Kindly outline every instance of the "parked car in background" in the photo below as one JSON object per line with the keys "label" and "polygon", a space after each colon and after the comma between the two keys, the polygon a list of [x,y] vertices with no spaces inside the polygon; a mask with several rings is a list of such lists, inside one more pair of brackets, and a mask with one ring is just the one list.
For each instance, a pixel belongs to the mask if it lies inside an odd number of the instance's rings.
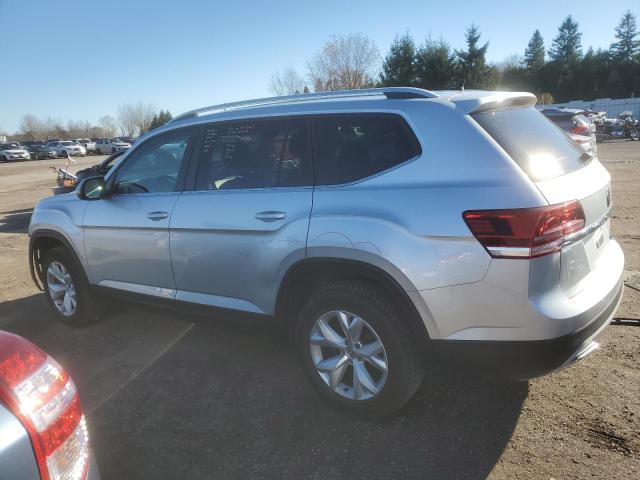
{"label": "parked car in background", "polygon": [[[591,154],[595,155],[597,153],[596,132],[596,126],[584,116],[585,111],[580,109],[545,108],[541,110],[543,114],[571,136],[584,150]],[[587,137],[581,138],[574,136]]]}
{"label": "parked car in background", "polygon": [[[623,293],[624,254],[609,232],[611,207],[610,175],[602,165],[532,107],[537,97],[526,92],[430,91],[413,88],[383,88],[266,99],[203,108],[180,116],[138,141],[104,177],[85,178],[72,194],[42,199],[31,216],[29,256],[35,281],[41,282],[50,307],[59,320],[73,326],[85,325],[100,315],[94,295],[98,291],[236,310],[280,318],[296,342],[299,364],[321,396],[331,404],[362,415],[382,416],[399,409],[416,391],[429,371],[455,366],[470,374],[525,379],[565,368],[598,348],[597,339],[611,321]],[[60,302],[63,294],[74,295],[74,303]],[[425,355],[432,369],[423,369]]]}
{"label": "parked car in background", "polygon": [[61,157],[66,157],[67,155],[74,156],[85,156],[86,152],[85,148],[69,140],[63,140],[61,141],[50,141],[46,144],[57,152],[55,153]]}
{"label": "parked car in background", "polygon": [[79,138],[74,140],[76,143],[84,147],[86,151],[87,154],[99,153],[97,151],[95,142],[88,138]]}
{"label": "parked car in background", "polygon": [[596,150],[594,149],[595,143],[592,137],[588,136],[573,134],[572,133],[568,135],[587,153],[591,155],[596,155]]}
{"label": "parked car in background", "polygon": [[127,143],[131,145],[134,145],[137,140],[137,137],[130,137],[122,136],[117,138],[122,142]]}
{"label": "parked car in background", "polygon": [[28,150],[32,159],[38,159],[36,160],[55,158],[58,156],[56,150],[49,146],[42,143],[38,144],[29,145]]}
{"label": "parked car in background", "polygon": [[[52,358],[35,345],[23,338],[0,330],[0,479],[99,480],[99,473],[91,449],[86,422],[76,386],[67,372]],[[57,301],[66,302],[68,297],[60,296]]]}
{"label": "parked car in background", "polygon": [[0,144],[0,160],[5,162],[10,161],[29,160],[30,156],[29,152],[17,142],[9,142]]}
{"label": "parked car in background", "polygon": [[96,149],[102,154],[112,154],[118,152],[116,151],[125,150],[131,147],[131,144],[123,141],[118,138],[103,138],[105,137],[96,139]]}

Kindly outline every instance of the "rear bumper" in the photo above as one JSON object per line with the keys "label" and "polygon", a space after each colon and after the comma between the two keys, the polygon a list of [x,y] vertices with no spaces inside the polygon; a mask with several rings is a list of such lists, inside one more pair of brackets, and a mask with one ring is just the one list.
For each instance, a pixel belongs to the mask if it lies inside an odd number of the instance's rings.
{"label": "rear bumper", "polygon": [[596,340],[610,322],[622,298],[623,282],[621,277],[615,288],[592,311],[594,315],[592,320],[581,328],[569,334],[549,339],[529,341],[498,341],[432,340],[433,351],[443,365],[476,376],[491,378],[523,380],[539,376],[565,368],[595,350],[598,346]]}

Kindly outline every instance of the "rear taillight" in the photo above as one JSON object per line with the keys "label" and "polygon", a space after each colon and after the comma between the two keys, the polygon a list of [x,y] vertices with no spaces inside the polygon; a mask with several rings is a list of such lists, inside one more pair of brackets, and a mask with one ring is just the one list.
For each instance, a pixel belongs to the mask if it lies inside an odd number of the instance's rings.
{"label": "rear taillight", "polygon": [[571,133],[579,135],[583,135],[588,134],[589,126],[581,123],[578,123],[578,124],[574,126],[575,127],[571,129]]}
{"label": "rear taillight", "polygon": [[87,476],[89,453],[89,441],[86,425],[75,384],[58,363],[34,345],[21,337],[0,331],[0,400],[4,402],[22,422],[29,434],[42,480],[73,479],[83,479]]}
{"label": "rear taillight", "polygon": [[584,228],[585,224],[585,215],[579,202],[571,201],[566,203],[543,207],[523,209],[466,211],[463,215],[464,220],[477,240],[481,243],[493,258],[534,258],[560,251],[567,236]]}

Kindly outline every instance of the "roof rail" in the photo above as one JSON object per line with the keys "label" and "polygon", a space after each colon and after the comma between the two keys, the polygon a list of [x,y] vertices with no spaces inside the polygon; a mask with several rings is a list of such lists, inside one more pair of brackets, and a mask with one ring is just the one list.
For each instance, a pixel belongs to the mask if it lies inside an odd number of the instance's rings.
{"label": "roof rail", "polygon": [[433,98],[437,97],[438,95],[430,91],[418,88],[408,87],[386,87],[384,88],[376,88],[353,90],[343,90],[311,93],[255,99],[214,105],[189,111],[178,116],[172,119],[169,123],[195,117],[204,113],[211,113],[258,106],[263,106],[319,100],[374,96],[378,96],[383,95],[390,99]]}

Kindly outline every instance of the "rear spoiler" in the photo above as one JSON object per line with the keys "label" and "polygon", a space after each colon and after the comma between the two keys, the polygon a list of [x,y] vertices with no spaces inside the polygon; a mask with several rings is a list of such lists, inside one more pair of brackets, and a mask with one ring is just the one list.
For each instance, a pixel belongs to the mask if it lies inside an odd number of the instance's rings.
{"label": "rear spoiler", "polygon": [[464,93],[448,99],[453,102],[458,106],[465,110],[467,114],[472,114],[489,111],[499,110],[509,108],[516,108],[529,107],[535,105],[537,100],[536,96],[527,92],[492,92],[491,94],[482,96],[477,96],[470,98],[465,98]]}

